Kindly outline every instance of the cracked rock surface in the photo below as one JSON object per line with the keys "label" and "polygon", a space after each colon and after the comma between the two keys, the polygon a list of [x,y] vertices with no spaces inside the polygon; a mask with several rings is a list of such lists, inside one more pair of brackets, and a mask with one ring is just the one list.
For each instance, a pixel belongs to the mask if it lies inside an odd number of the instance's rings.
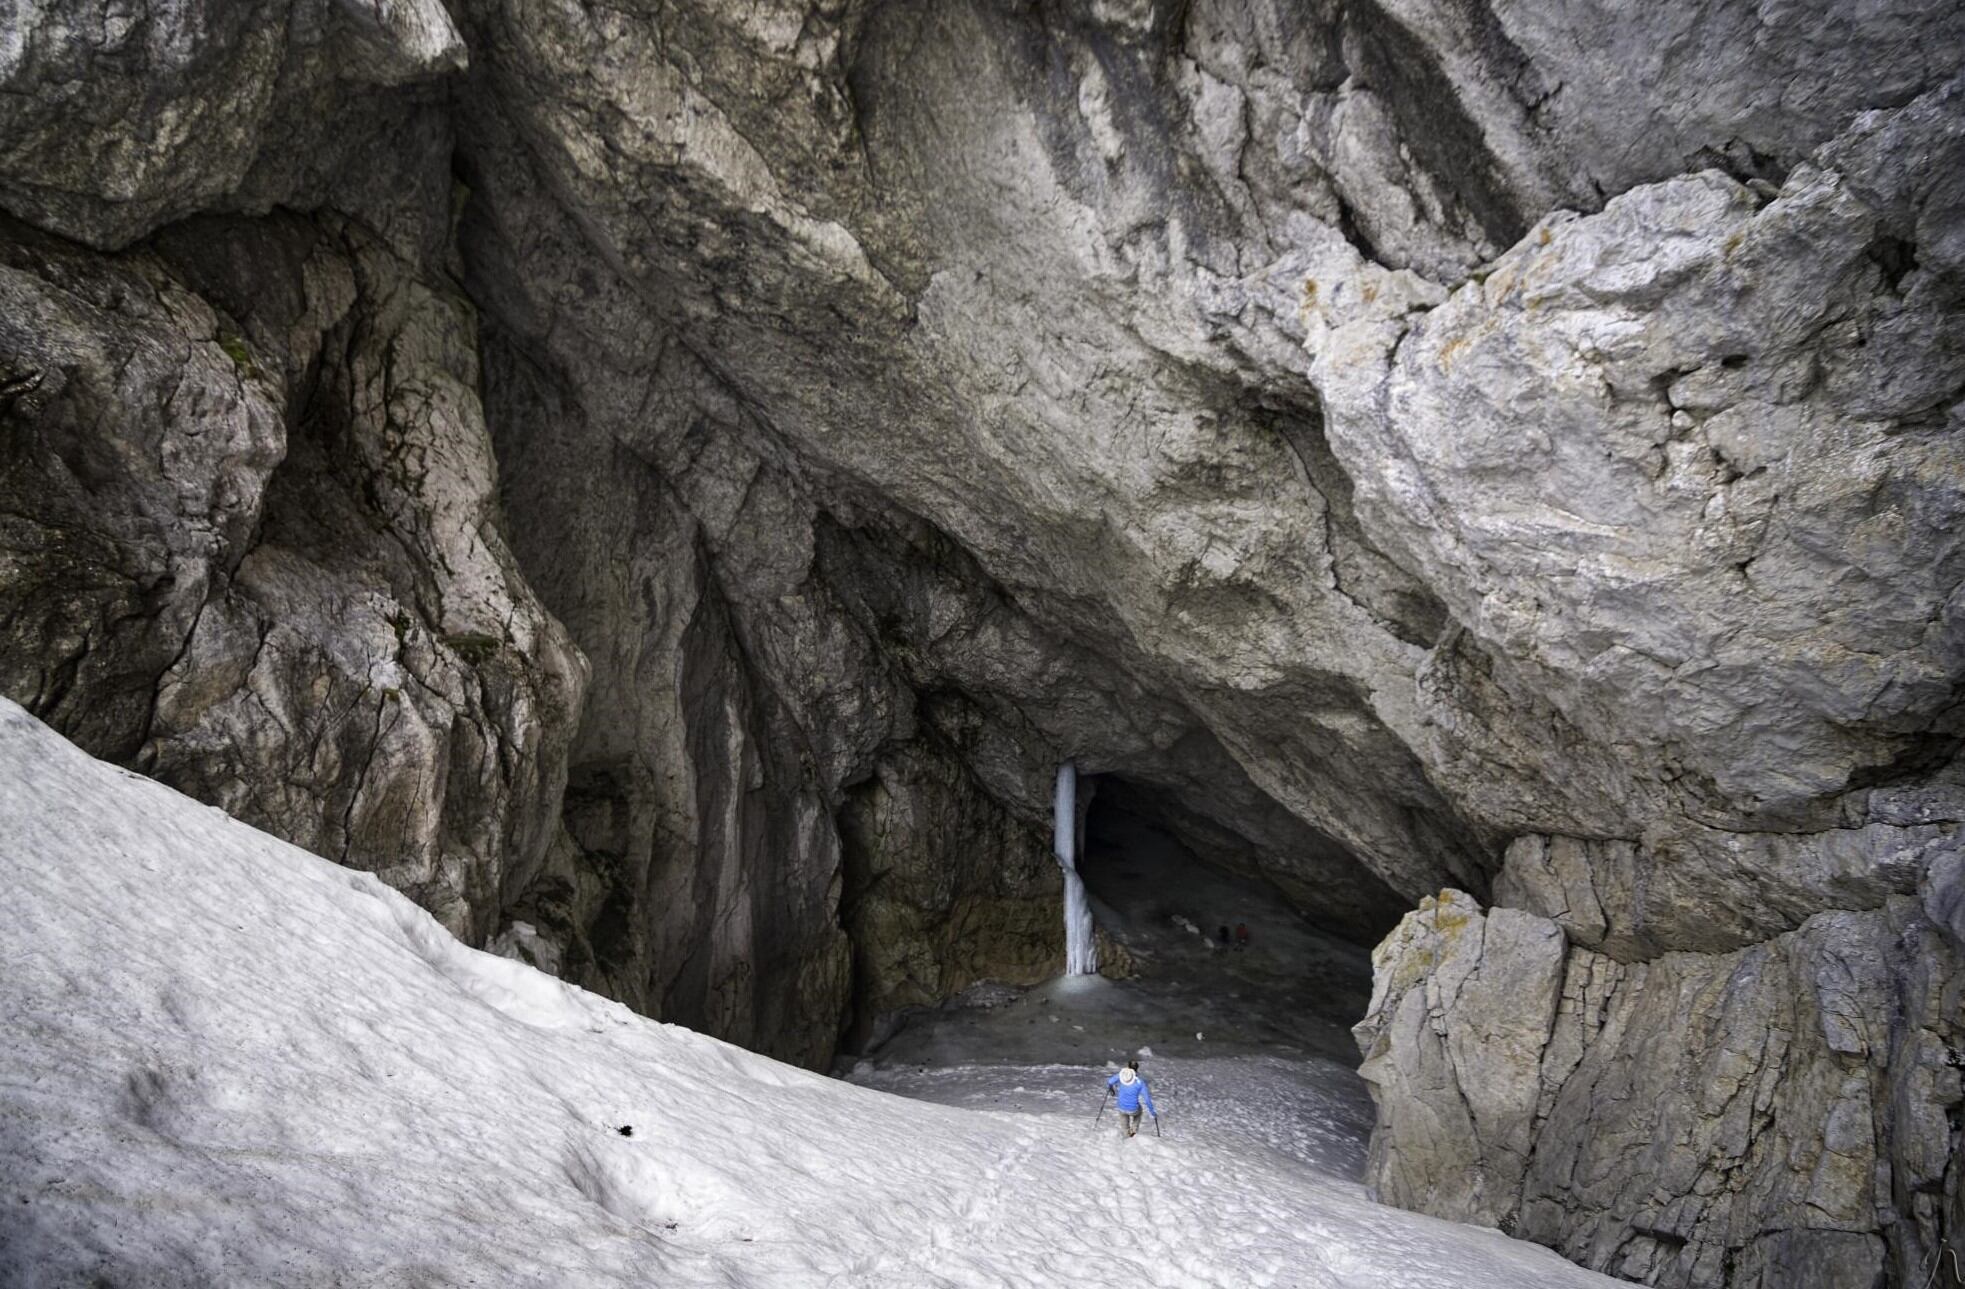
{"label": "cracked rock surface", "polygon": [[1508,1227],[1599,1268],[1661,1285],[1920,1283],[1959,1213],[1956,956],[1965,936],[1965,595],[1965,9],[1913,0],[1873,8],[1471,0],[1022,0],[553,3],[295,0],[134,8],[29,0],[0,39],[0,688],[80,743],[408,891],[474,943],[497,942],[650,1013],[816,1066],[892,1013],[993,978],[1038,979],[1062,960],[1048,797],[1061,758],[1214,865],[1268,881],[1324,926],[1382,947],[1365,1067],[1380,1098],[1371,1180],[1388,1201]]}
{"label": "cracked rock surface", "polygon": [[1511,908],[1483,909],[1465,894],[1448,890],[1423,902],[1378,949],[1372,1010],[1356,1030],[1379,1113],[1368,1172],[1383,1200],[1496,1226],[1623,1277],[1662,1285],[1791,1285],[1809,1289],[1888,1282],[1892,1267],[1930,1266],[1961,1202],[1952,1147],[1960,1108],[1961,977],[1958,945],[1924,919],[1915,898],[1898,896],[1876,911],[1819,913],[1794,930],[1731,953],[1671,953],[1634,965],[1568,943],[1556,922]]}
{"label": "cracked rock surface", "polygon": [[379,872],[469,939],[496,932],[506,903],[534,880],[554,835],[568,742],[587,671],[559,623],[542,610],[492,523],[494,469],[480,407],[473,316],[464,301],[421,284],[367,232],[327,217],[242,223],[218,218],[173,230],[144,251],[103,258],[21,228],[6,245],[4,334],[19,390],[7,410],[9,557],[0,576],[8,608],[8,685],[78,741],[338,861]]}

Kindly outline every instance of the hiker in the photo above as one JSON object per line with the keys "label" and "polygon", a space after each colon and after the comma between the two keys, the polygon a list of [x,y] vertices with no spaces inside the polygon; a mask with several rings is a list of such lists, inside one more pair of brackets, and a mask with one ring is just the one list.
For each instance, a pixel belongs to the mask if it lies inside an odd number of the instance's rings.
{"label": "hiker", "polygon": [[1145,1078],[1138,1073],[1138,1060],[1130,1060],[1126,1066],[1108,1079],[1108,1095],[1116,1094],[1122,1129],[1128,1139],[1137,1133],[1143,1113],[1151,1113],[1157,1122],[1158,1116]]}
{"label": "hiker", "polygon": [[1218,930],[1218,937],[1220,944],[1224,947],[1228,947],[1230,943],[1230,932],[1229,928],[1226,924],[1222,924]]}
{"label": "hiker", "polygon": [[1238,923],[1235,928],[1235,942],[1238,949],[1247,948],[1249,941],[1249,931],[1246,923]]}

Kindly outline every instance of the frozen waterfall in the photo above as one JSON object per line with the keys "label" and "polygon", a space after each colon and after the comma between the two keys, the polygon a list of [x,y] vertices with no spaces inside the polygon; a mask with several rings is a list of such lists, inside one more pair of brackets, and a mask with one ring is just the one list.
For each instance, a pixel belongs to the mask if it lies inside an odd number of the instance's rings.
{"label": "frozen waterfall", "polygon": [[1064,872],[1064,911],[1066,930],[1066,975],[1096,974],[1097,962],[1092,920],[1086,888],[1076,868],[1083,815],[1079,811],[1076,765],[1068,760],[1060,764],[1057,774],[1054,803],[1055,855]]}

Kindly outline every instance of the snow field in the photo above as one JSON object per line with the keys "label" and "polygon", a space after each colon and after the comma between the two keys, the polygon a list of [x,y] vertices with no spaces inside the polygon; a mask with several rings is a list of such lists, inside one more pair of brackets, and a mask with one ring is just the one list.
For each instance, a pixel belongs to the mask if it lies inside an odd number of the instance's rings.
{"label": "snow field", "polygon": [[1107,1117],[1093,1132],[1098,1070],[1053,1077],[1086,1079],[1082,1109],[1014,1113],[938,1105],[827,1079],[637,1015],[517,963],[468,949],[375,878],[324,862],[139,777],[91,760],[4,699],[0,703],[0,1168],[0,1282],[6,1285],[557,1286],[1299,1286],[1324,1289],[1610,1285],[1541,1248],[1370,1204],[1355,1185],[1320,1172],[1318,1147],[1199,1130],[1121,1142]]}

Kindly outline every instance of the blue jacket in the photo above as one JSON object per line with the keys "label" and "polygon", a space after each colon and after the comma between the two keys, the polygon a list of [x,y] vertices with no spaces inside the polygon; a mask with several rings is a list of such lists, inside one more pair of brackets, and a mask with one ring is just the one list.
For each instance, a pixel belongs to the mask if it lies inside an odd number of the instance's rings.
{"label": "blue jacket", "polygon": [[1146,1078],[1142,1075],[1129,1085],[1122,1082],[1116,1073],[1108,1079],[1108,1087],[1117,1091],[1117,1107],[1122,1113],[1132,1114],[1140,1111],[1143,1102],[1145,1111],[1157,1119],[1157,1113],[1150,1095]]}

